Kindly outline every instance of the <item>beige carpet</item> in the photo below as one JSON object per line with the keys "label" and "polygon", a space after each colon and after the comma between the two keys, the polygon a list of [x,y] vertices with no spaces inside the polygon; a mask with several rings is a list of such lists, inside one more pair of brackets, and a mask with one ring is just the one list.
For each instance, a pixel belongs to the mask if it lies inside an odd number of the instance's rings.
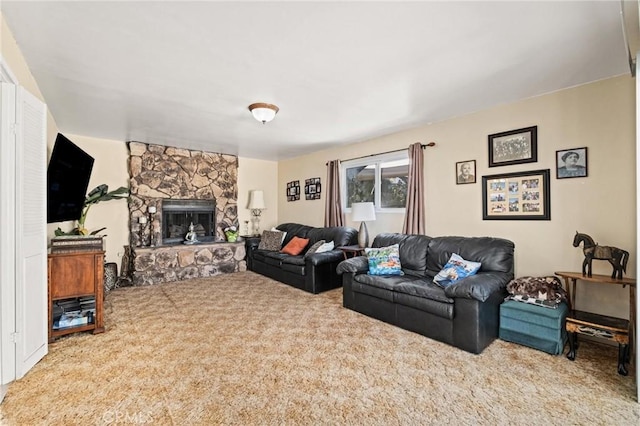
{"label": "beige carpet", "polygon": [[592,343],[581,344],[576,362],[498,340],[477,356],[342,308],[341,288],[315,296],[249,272],[147,287],[116,289],[106,297],[106,334],[79,333],[60,339],[49,347],[49,354],[22,379],[12,384],[0,410],[0,421],[10,425],[62,424],[66,425],[117,424],[189,425],[194,424],[332,424],[377,425],[450,424],[575,424],[640,425],[640,406],[635,400],[634,367],[627,378],[616,374],[616,348]]}

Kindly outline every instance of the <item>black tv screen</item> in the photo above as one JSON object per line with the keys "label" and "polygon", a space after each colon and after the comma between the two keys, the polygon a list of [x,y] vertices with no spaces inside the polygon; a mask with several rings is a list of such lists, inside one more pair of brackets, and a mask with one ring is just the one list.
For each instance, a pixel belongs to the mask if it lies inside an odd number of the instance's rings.
{"label": "black tv screen", "polygon": [[53,149],[47,172],[47,223],[51,223],[79,219],[81,215],[94,162],[93,158],[61,134],[58,133]]}

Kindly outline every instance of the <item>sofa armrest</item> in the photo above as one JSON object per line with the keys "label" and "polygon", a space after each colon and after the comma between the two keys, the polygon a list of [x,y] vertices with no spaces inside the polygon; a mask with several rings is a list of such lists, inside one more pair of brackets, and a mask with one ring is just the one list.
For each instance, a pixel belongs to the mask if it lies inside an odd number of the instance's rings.
{"label": "sofa armrest", "polygon": [[306,257],[306,262],[311,262],[312,265],[320,265],[335,262],[339,262],[344,259],[343,253],[339,250],[333,250],[329,251],[320,253],[314,253]]}
{"label": "sofa armrest", "polygon": [[337,270],[337,274],[346,274],[353,273],[355,274],[368,272],[369,269],[368,264],[368,260],[366,256],[357,256],[343,261],[338,265]]}
{"label": "sofa armrest", "polygon": [[513,278],[513,274],[502,272],[482,272],[465,278],[464,278],[445,288],[445,295],[451,298],[462,298],[475,299],[481,302],[486,301],[494,292],[505,292],[507,283]]}

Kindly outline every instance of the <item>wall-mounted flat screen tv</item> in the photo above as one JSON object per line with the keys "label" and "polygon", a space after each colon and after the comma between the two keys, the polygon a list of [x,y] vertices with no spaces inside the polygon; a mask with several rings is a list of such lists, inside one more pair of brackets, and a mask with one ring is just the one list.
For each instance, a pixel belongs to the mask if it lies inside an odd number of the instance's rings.
{"label": "wall-mounted flat screen tv", "polygon": [[47,172],[47,223],[60,222],[70,220],[78,220],[81,215],[94,162],[94,158],[89,155],[61,134],[58,134],[53,149]]}

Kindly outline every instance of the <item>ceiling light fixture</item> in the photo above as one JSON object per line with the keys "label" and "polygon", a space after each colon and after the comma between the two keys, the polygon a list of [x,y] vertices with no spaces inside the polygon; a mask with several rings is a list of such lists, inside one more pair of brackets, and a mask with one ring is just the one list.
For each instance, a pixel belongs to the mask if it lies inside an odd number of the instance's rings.
{"label": "ceiling light fixture", "polygon": [[275,116],[279,109],[276,105],[265,103],[256,103],[249,105],[248,110],[250,110],[255,119],[263,123],[264,124],[273,120]]}

